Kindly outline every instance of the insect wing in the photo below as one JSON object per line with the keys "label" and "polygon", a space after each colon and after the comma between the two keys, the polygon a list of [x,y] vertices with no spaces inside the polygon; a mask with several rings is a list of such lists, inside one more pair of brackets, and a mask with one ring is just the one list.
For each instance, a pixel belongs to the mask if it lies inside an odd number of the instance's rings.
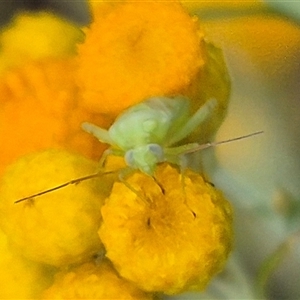
{"label": "insect wing", "polygon": [[160,141],[160,145],[169,145],[169,140],[178,130],[184,126],[188,120],[190,116],[190,103],[188,98],[181,96],[171,98],[161,97],[152,98],[148,101],[148,105],[154,109],[152,110],[158,110],[163,111],[167,115],[167,119],[161,122],[165,130],[161,140]]}
{"label": "insect wing", "polygon": [[169,146],[175,144],[180,141],[187,137],[208,118],[210,117],[213,111],[217,105],[217,100],[215,99],[210,99],[202,106],[192,115],[190,115],[186,118],[186,122],[183,124],[179,124],[179,126],[175,122],[174,124],[168,136],[170,137],[166,140],[166,142],[165,146]]}

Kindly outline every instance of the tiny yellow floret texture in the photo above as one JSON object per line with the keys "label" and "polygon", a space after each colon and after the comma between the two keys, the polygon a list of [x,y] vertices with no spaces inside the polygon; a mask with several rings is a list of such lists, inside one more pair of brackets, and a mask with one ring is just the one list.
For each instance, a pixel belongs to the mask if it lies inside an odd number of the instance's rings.
{"label": "tiny yellow floret texture", "polygon": [[108,261],[104,261],[98,264],[90,262],[66,271],[62,271],[55,276],[55,281],[53,285],[43,293],[41,299],[107,299],[116,300],[114,299],[123,300],[149,300],[154,299],[151,295],[139,289],[133,284],[120,277]]}
{"label": "tiny yellow floret texture", "polygon": [[116,115],[126,108],[141,101],[146,98],[155,95],[165,95],[178,93],[189,84],[204,62],[202,50],[203,34],[199,27],[198,19],[189,15],[179,3],[173,2],[129,2],[113,5],[104,12],[102,6],[94,11],[94,21],[86,32],[86,38],[84,43],[80,45],[78,58],[79,66],[78,72],[79,84],[82,88],[84,105],[88,109],[98,112]]}
{"label": "tiny yellow floret texture", "polygon": [[33,299],[37,298],[41,291],[50,284],[50,275],[49,277],[50,270],[44,265],[28,260],[17,254],[10,248],[4,233],[0,229],[0,299]]}
{"label": "tiny yellow floret texture", "polygon": [[19,199],[56,186],[69,180],[94,173],[97,168],[97,163],[76,154],[70,153],[64,150],[47,150],[25,156],[18,160],[8,168],[2,179],[0,187],[1,200],[0,205],[0,224],[3,230],[7,234],[9,241],[22,255],[33,260],[56,266],[62,266],[87,260],[102,249],[102,244],[97,234],[101,219],[100,208],[109,191],[109,183],[100,179],[89,180],[76,185],[72,185],[48,194],[18,203],[13,202]]}
{"label": "tiny yellow floret texture", "polygon": [[[124,110],[151,97],[170,97],[181,95],[190,99],[191,115],[207,101],[215,98],[218,104],[207,120],[181,143],[207,141],[217,130],[226,114],[230,90],[230,81],[222,51],[206,40],[203,29],[197,16],[189,14],[178,1],[154,1],[123,1],[115,2],[101,1],[93,7],[94,22],[85,30],[85,42],[82,29],[47,13],[28,14],[22,12],[0,34],[0,143],[2,138],[2,151],[0,165],[0,299],[100,299],[149,300],[194,290],[203,291],[213,276],[222,270],[232,248],[233,240],[231,206],[221,193],[199,174],[188,170],[181,172],[166,163],[158,164],[154,178],[127,167],[124,151],[116,148],[101,166],[98,161],[107,146],[80,128],[83,121],[108,129]],[[89,180],[75,180],[88,175]]]}
{"label": "tiny yellow floret texture", "polygon": [[47,57],[66,57],[70,55],[74,55],[76,51],[76,43],[77,43],[83,40],[83,33],[79,27],[49,12],[38,12],[34,13],[26,12],[22,12],[17,14],[11,23],[5,28],[0,30],[0,42],[1,46],[0,57],[0,74],[12,67],[19,66],[31,60],[36,60]]}
{"label": "tiny yellow floret texture", "polygon": [[188,290],[203,290],[213,275],[221,270],[232,247],[233,236],[232,231],[232,213],[230,204],[224,199],[223,195],[203,179],[201,175],[190,171],[181,174],[169,165],[165,164],[157,168],[156,176],[157,182],[150,177],[140,173],[133,174],[127,181],[131,189],[120,183],[115,183],[111,194],[102,208],[103,222],[99,231],[100,237],[105,246],[107,256],[121,275],[144,290],[173,294]]}
{"label": "tiny yellow floret texture", "polygon": [[105,146],[81,130],[80,126],[82,122],[87,121],[95,122],[100,125],[107,126],[107,123],[102,123],[102,117],[87,112],[79,106],[81,97],[74,79],[74,74],[76,67],[73,60],[67,59],[58,59],[50,58],[24,64],[22,67],[8,71],[4,75],[0,77],[0,141],[1,145],[0,170],[0,175],[5,167],[21,156],[36,151],[49,148],[55,148],[59,147],[76,151],[90,158],[99,158]]}

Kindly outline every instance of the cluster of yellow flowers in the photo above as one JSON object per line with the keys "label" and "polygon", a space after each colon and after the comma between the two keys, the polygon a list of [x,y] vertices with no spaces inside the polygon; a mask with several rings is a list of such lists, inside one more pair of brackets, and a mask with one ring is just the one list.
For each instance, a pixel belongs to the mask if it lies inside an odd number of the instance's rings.
{"label": "cluster of yellow flowers", "polygon": [[[232,246],[232,212],[229,204],[219,192],[199,174],[188,170],[183,174],[168,164],[158,165],[155,179],[139,172],[129,175],[125,183],[118,180],[118,172],[104,174],[76,185],[71,185],[16,204],[16,200],[59,185],[70,180],[99,172],[96,159],[100,157],[105,147],[80,130],[81,122],[88,121],[107,128],[123,110],[150,96],[182,94],[189,96],[194,111],[212,97],[217,99],[219,105],[211,120],[201,130],[201,138],[205,139],[217,130],[226,112],[229,90],[229,81],[221,51],[205,41],[198,18],[189,15],[178,2],[121,2],[112,4],[100,3],[94,10],[94,22],[85,32],[85,41],[78,46],[78,54],[73,54],[73,46],[81,37],[80,30],[67,28],[71,33],[70,44],[65,41],[64,46],[67,50],[50,55],[29,55],[18,49],[27,61],[12,69],[5,47],[14,39],[9,35],[19,34],[19,21],[2,36],[3,49],[2,61],[6,57],[0,80],[0,138],[2,142],[0,196],[0,279],[0,298],[61,299],[156,299],[160,293],[175,294],[190,290],[203,290],[213,276],[223,268]],[[122,158],[109,157],[103,171],[117,170],[125,166]],[[32,30],[32,26],[24,26],[23,22],[32,22],[30,16],[22,17],[21,27]],[[33,20],[50,19],[48,15],[34,16]]]}

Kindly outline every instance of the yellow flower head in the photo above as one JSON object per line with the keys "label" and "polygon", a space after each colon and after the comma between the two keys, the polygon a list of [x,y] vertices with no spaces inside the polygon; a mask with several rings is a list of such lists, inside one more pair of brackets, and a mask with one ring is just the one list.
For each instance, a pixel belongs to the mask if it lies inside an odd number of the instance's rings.
{"label": "yellow flower head", "polygon": [[165,95],[178,93],[189,84],[204,62],[202,50],[203,42],[203,33],[199,28],[198,19],[190,16],[177,2],[154,2],[127,2],[111,6],[111,10],[105,9],[100,5],[99,10],[95,9],[94,16],[95,21],[87,31],[85,41],[79,48],[79,68],[78,73],[79,83],[82,87],[84,99],[84,106],[90,110],[116,115],[126,108],[141,101],[146,98],[155,95]]}
{"label": "yellow flower head", "polygon": [[130,189],[122,183],[115,183],[112,192],[105,205],[101,209],[103,220],[99,233],[101,239],[107,251],[106,255],[112,262],[121,276],[135,283],[145,291],[157,291],[172,294],[181,292],[190,289],[203,289],[215,273],[221,270],[231,249],[232,243],[232,214],[230,205],[223,197],[221,193],[215,189],[198,174],[188,170],[182,178],[176,169],[165,164],[157,168],[156,178],[160,185],[150,177],[137,172],[127,180]]}
{"label": "yellow flower head", "polygon": [[64,271],[57,274],[54,284],[42,294],[42,299],[103,299],[107,300],[109,299],[116,300],[114,299],[123,300],[150,300],[154,298],[150,295],[140,290],[131,283],[121,278],[113,268],[109,262],[104,261],[99,264],[91,263],[87,263],[68,271]]}
{"label": "yellow flower head", "polygon": [[42,12],[34,13],[22,12],[15,17],[12,23],[0,31],[0,43],[1,47],[0,56],[0,73],[9,68],[23,64],[32,59],[36,60],[48,57],[64,57],[75,54],[76,50],[76,44],[83,39],[83,34],[79,27],[48,12]]}
{"label": "yellow flower head", "polygon": [[6,237],[2,231],[0,231],[0,299],[36,299],[42,290],[44,290],[51,282],[50,270],[47,267],[32,261],[27,260],[15,253],[9,247]]}
{"label": "yellow flower head", "polygon": [[0,206],[0,223],[3,230],[16,250],[20,251],[25,256],[33,260],[57,266],[90,260],[88,259],[103,248],[97,233],[101,220],[100,208],[104,199],[109,193],[111,185],[107,176],[86,181],[57,190],[39,197],[14,204],[16,200],[59,185],[75,178],[93,174],[97,168],[97,163],[75,154],[62,150],[48,150],[22,157],[8,168],[1,181],[0,190],[1,199]]}
{"label": "yellow flower head", "polygon": [[4,75],[0,79],[0,142],[1,146],[0,169],[0,174],[3,168],[20,156],[31,152],[51,147],[63,147],[80,152],[86,156],[94,158],[99,157],[105,146],[101,144],[89,135],[85,133],[81,130],[80,126],[83,121],[90,121],[105,125],[102,117],[87,112],[83,109],[78,107],[80,97],[73,75],[75,67],[73,60],[50,59],[35,62],[31,62],[18,69],[12,70]]}

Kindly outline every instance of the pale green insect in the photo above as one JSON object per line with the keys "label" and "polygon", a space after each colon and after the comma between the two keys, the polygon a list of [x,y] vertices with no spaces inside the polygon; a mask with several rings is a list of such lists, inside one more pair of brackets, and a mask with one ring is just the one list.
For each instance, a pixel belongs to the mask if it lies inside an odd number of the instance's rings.
{"label": "pale green insect", "polygon": [[217,100],[211,100],[204,104],[195,114],[191,116],[190,109],[190,103],[188,99],[182,96],[178,96],[173,98],[161,97],[154,97],[129,108],[117,118],[113,125],[107,130],[89,123],[83,123],[82,128],[87,132],[93,134],[100,142],[112,145],[103,155],[102,162],[109,155],[123,156],[128,167],[133,169],[137,169],[146,174],[152,176],[158,163],[164,162],[168,162],[181,165],[183,156],[179,155],[200,146],[195,143],[172,147],[175,144],[189,135],[208,118],[217,104]]}
{"label": "pale green insect", "polygon": [[[214,99],[208,101],[192,115],[190,111],[190,103],[188,98],[181,96],[171,97],[153,97],[146,100],[125,110],[116,120],[108,130],[99,127],[90,123],[83,123],[82,128],[87,132],[95,136],[99,141],[110,145],[111,147],[105,151],[100,161],[100,165],[102,168],[108,155],[120,156],[124,158],[129,170],[138,170],[154,178],[155,169],[158,164],[164,162],[175,164],[183,168],[187,166],[184,155],[221,144],[249,137],[262,132],[257,132],[247,135],[219,142],[202,144],[192,143],[177,146],[173,146],[188,136],[210,116],[217,105],[217,101]],[[14,202],[19,202],[36,197],[61,188],[71,184],[75,184],[107,173],[100,172],[76,179],[70,181],[42,192],[20,199]]]}

